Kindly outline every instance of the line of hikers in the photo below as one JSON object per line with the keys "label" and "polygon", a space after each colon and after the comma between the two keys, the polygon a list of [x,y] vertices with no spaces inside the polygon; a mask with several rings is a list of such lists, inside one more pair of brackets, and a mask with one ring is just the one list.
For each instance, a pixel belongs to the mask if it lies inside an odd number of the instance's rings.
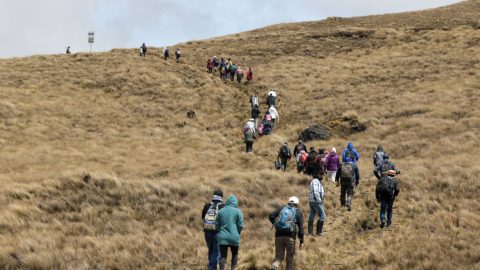
{"label": "line of hikers", "polygon": [[[147,51],[147,47],[144,42],[141,47],[140,45],[140,56],[146,57],[145,56]],[[168,48],[164,46],[163,53],[165,61],[167,61],[170,52]],[[181,57],[181,51],[177,48],[175,52],[176,60],[176,61],[178,64]]]}
{"label": "line of hikers", "polygon": [[[238,259],[238,254],[240,243],[240,237],[243,227],[243,218],[242,213],[238,208],[238,202],[235,196],[229,196],[225,204],[223,204],[223,192],[217,189],[213,196],[213,200],[205,205],[202,212],[203,225],[208,251],[209,269],[217,269],[217,263],[220,263],[220,270],[224,270],[228,251],[229,248],[232,254],[231,269],[235,269]],[[304,230],[303,226],[304,220],[303,214],[299,207],[300,203],[298,197],[290,197],[286,206],[278,208],[269,214],[269,220],[275,228],[275,257],[270,270],[277,270],[286,255],[286,270],[292,270],[294,265],[294,258],[297,235],[300,241],[299,250],[304,249]],[[394,201],[400,190],[399,182],[394,176],[400,173],[389,159],[389,155],[385,153],[380,145],[373,156],[375,168],[374,172],[379,180],[376,186],[375,195],[380,207],[381,228],[383,229],[386,223],[388,228],[392,223],[392,208]],[[337,186],[341,186],[341,207],[347,207],[347,211],[351,211],[351,204],[354,193],[354,188],[359,185],[360,175],[356,162],[359,158],[358,152],[353,148],[353,144],[349,143],[347,149],[343,151],[342,163],[337,163],[338,167],[333,178]],[[308,201],[310,209],[310,213],[308,221],[308,235],[313,237],[326,236],[323,229],[326,216],[323,206],[325,191],[322,183],[325,166],[317,166],[312,169],[311,174],[313,178],[310,184]],[[300,152],[305,152],[306,148],[300,140]],[[291,153],[287,141],[281,146]],[[314,234],[314,222],[317,215],[316,233]],[[336,155],[336,150],[332,147],[332,152]],[[345,194],[349,195],[345,202]],[[387,211],[387,218],[384,217]]]}
{"label": "line of hikers", "polygon": [[[226,62],[223,57],[219,60],[215,55],[212,59],[207,59],[207,69],[208,73],[218,72],[217,71],[218,68],[220,72],[220,78],[225,81],[227,78],[234,82],[235,74],[237,77],[237,82],[240,84],[244,74],[240,66],[237,67],[229,57]],[[247,72],[247,83],[251,82],[253,78],[253,71],[251,67],[249,67],[246,72]]]}

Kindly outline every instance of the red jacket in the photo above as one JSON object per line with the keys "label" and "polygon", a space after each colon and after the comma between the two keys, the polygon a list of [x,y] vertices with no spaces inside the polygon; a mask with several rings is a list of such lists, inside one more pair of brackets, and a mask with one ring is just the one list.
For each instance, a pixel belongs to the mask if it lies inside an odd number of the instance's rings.
{"label": "red jacket", "polygon": [[213,61],[210,59],[208,59],[207,64],[207,68],[209,69],[213,69],[214,67]]}
{"label": "red jacket", "polygon": [[252,79],[253,77],[251,73],[250,75],[250,69],[247,69],[247,79]]}

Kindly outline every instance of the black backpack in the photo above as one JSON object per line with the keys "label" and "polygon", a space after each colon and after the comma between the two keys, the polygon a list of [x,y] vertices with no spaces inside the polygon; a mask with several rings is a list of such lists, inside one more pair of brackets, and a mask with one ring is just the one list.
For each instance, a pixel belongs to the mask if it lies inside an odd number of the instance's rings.
{"label": "black backpack", "polygon": [[288,157],[289,156],[289,152],[287,147],[286,146],[282,146],[281,151],[282,156]]}
{"label": "black backpack", "polygon": [[345,155],[345,157],[349,155],[352,161],[353,162],[356,158],[355,151],[354,153],[353,149],[349,150],[351,149],[348,149]]}
{"label": "black backpack", "polygon": [[381,165],[380,172],[382,173],[390,171],[388,170],[392,170],[394,169],[392,164],[390,163],[392,162],[387,161],[386,162],[382,162]]}
{"label": "black backpack", "polygon": [[215,66],[218,66],[219,65],[219,61],[216,57],[214,60],[213,58],[213,62]]}
{"label": "black backpack", "polygon": [[394,178],[388,176],[384,176],[379,180],[381,185],[380,190],[379,190],[382,195],[387,197],[389,198],[393,198],[395,195],[395,185]]}

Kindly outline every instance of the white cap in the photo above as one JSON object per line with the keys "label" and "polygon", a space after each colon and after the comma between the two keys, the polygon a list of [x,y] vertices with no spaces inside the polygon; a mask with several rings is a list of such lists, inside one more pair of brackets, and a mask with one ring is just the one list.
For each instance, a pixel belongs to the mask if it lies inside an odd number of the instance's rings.
{"label": "white cap", "polygon": [[296,197],[291,197],[289,200],[289,204],[299,204],[299,199]]}
{"label": "white cap", "polygon": [[255,119],[254,118],[250,118],[249,121],[255,121]]}

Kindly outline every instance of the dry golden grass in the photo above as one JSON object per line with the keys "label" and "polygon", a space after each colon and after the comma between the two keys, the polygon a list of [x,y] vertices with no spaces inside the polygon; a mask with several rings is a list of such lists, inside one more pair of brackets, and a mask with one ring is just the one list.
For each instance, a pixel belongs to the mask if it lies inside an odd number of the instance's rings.
{"label": "dry golden grass", "polygon": [[[2,151],[0,178],[0,269],[205,269],[207,262],[200,215],[203,204],[209,201],[215,188],[237,197],[246,222],[241,238],[239,269],[269,269],[274,254],[273,232],[266,216],[291,196],[299,196],[302,210],[308,217],[308,178],[294,173],[294,165],[290,163],[287,174],[276,171],[272,167],[279,147],[286,139],[294,145],[302,129],[311,123],[326,123],[341,118],[356,119],[367,128],[363,133],[343,133],[343,126],[334,127],[334,136],[327,141],[308,142],[306,146],[343,149],[351,141],[360,154],[361,183],[357,189],[351,214],[339,208],[339,191],[332,182],[325,181],[327,238],[306,238],[306,249],[296,254],[296,269],[475,269],[480,268],[479,166],[474,158],[480,147],[479,74],[480,62],[480,2],[476,0],[442,8],[418,12],[280,25],[214,39],[179,44],[183,57],[180,64],[162,60],[160,48],[149,48],[146,59],[138,57],[136,49],[117,49],[104,53],[38,56],[0,60],[0,144]],[[378,144],[382,144],[400,171],[401,193],[395,203],[393,227],[379,230],[379,207],[374,198],[375,179],[371,157]],[[246,154],[240,133],[250,114],[249,97],[257,91],[263,99],[270,88],[276,88],[280,120],[271,136],[263,137],[254,144],[254,154]],[[213,56],[230,57],[245,70],[250,65],[254,72],[254,83],[247,85],[222,81],[204,71],[205,61]],[[196,111],[196,118],[186,118],[189,110]]]}

